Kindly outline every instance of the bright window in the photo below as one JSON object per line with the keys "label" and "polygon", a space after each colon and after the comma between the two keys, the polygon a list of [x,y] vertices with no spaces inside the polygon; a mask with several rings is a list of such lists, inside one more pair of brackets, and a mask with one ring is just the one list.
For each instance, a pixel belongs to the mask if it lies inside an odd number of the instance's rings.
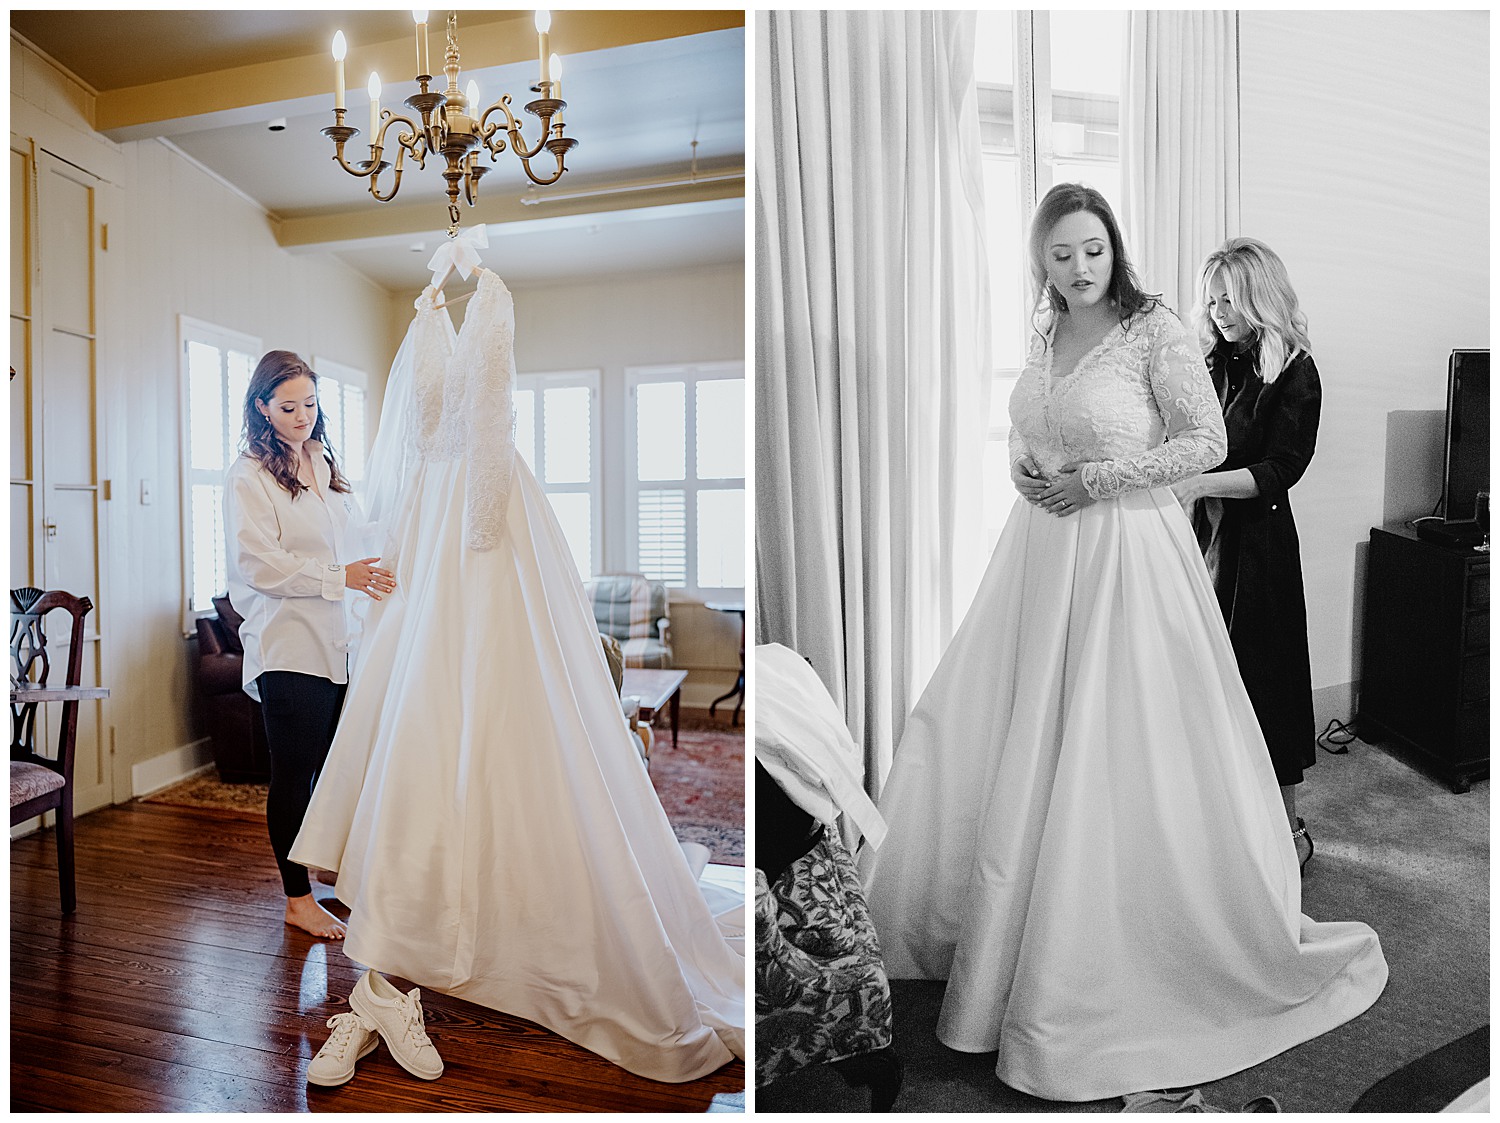
{"label": "bright window", "polygon": [[742,362],[629,369],[627,373],[627,501],[630,512],[628,562],[630,568],[691,595],[742,593],[745,587],[746,507],[745,375]]}
{"label": "bright window", "polygon": [[603,571],[602,559],[603,479],[601,445],[600,374],[599,370],[519,375],[513,392],[516,448],[538,480],[562,528],[581,578],[585,580]]}
{"label": "bright window", "polygon": [[327,358],[314,356],[311,366],[318,376],[318,404],[325,421],[325,432],[337,458],[341,470],[358,492],[365,479],[367,440],[368,379],[365,372],[336,362]]}
{"label": "bright window", "polygon": [[182,619],[184,633],[192,634],[195,615],[212,609],[211,598],[224,592],[227,584],[223,498],[226,471],[238,455],[243,419],[243,405],[253,367],[260,353],[259,339],[184,317],[178,318],[184,406],[183,415],[183,552],[186,581]]}
{"label": "bright window", "polygon": [[1127,30],[1126,11],[986,11],[978,12],[975,63],[979,105],[992,296],[993,377],[989,433],[985,459],[985,518],[991,547],[998,538],[1016,497],[1008,468],[1009,398],[1024,362],[1031,326],[1031,300],[1025,235],[1037,202],[1056,183],[1083,182],[1100,190],[1120,218],[1120,99]]}

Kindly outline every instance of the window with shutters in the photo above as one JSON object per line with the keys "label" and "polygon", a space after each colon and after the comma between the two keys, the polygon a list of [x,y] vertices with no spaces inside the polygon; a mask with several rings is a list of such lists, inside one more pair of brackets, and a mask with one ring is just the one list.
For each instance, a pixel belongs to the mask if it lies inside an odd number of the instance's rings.
{"label": "window with shutters", "polygon": [[562,528],[581,578],[585,580],[603,571],[603,478],[601,448],[600,374],[599,370],[517,375],[513,394],[516,448],[538,480]]}
{"label": "window with shutters", "polygon": [[631,568],[690,595],[721,595],[744,592],[746,559],[746,429],[744,365],[738,362],[632,368],[627,371],[626,468],[628,509],[635,515],[629,522],[628,558]]}
{"label": "window with shutters", "polygon": [[212,610],[211,598],[224,592],[227,585],[223,499],[226,472],[239,453],[244,401],[252,371],[261,353],[259,339],[185,317],[179,317],[180,352],[184,392],[183,538],[184,572],[187,576],[182,623],[185,634],[192,634],[196,615]]}

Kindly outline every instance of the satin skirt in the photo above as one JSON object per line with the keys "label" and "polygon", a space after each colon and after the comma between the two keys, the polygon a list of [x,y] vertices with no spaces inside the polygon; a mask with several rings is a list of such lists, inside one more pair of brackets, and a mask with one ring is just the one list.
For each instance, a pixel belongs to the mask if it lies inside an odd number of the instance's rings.
{"label": "satin skirt", "polygon": [[1061,520],[1018,500],[965,621],[910,717],[879,803],[890,832],[877,852],[861,852],[861,872],[889,974],[897,978],[947,979],[937,1036],[956,1051],[998,1053],[997,1076],[1013,1088],[1051,1100],[1081,1101],[1206,1082],[1243,1070],[1359,1015],[1379,997],[1388,974],[1377,936],[1363,922],[1317,923],[1300,914],[1300,871],[1275,776],[1190,525],[1169,489],[1156,489],[1094,504]]}
{"label": "satin skirt", "polygon": [[463,468],[455,462],[420,465],[397,556],[398,591],[371,610],[339,728],[291,857],[300,863],[338,872],[337,896],[352,909],[344,948],[353,959],[431,989],[534,1021],[639,1075],[673,1083],[702,1077],[744,1053],[744,953],[730,942],[744,933],[720,931],[663,811],[627,728],[567,542],[532,474],[517,456],[507,511],[507,532],[492,550],[473,552],[463,541]]}

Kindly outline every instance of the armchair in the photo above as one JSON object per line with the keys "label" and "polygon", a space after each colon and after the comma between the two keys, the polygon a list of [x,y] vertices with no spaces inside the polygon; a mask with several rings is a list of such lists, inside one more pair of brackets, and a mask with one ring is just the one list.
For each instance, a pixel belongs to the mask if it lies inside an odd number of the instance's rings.
{"label": "armchair", "polygon": [[217,615],[197,619],[198,647],[197,683],[199,697],[220,779],[230,783],[262,783],[270,781],[270,762],[260,704],[244,693],[242,686],[243,650],[238,634],[242,618],[225,595],[213,598]]}
{"label": "armchair", "polygon": [[890,990],[875,932],[852,859],[834,831],[825,828],[792,803],[769,773],[756,761],[757,822],[756,917],[756,1083],[761,1087],[812,1064],[827,1063],[850,1084],[871,1088],[871,1111],[889,1111],[902,1085],[902,1065],[892,1046],[892,1011]]}
{"label": "armchair", "polygon": [[626,667],[670,669],[672,655],[667,588],[663,582],[651,580],[639,574],[605,574],[586,583],[586,590],[600,633],[613,637],[621,643]]}

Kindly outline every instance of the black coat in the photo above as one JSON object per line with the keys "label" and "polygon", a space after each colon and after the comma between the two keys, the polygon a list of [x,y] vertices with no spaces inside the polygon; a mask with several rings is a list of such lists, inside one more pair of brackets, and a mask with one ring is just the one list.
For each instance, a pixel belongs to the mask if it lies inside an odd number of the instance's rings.
{"label": "black coat", "polygon": [[1192,521],[1213,581],[1243,679],[1268,744],[1279,782],[1283,786],[1301,782],[1303,768],[1316,762],[1306,611],[1298,535],[1287,492],[1302,476],[1314,453],[1322,393],[1316,367],[1310,355],[1301,354],[1268,386],[1254,372],[1255,348],[1237,355],[1222,343],[1207,360],[1223,408],[1228,439],[1228,457],[1215,471],[1249,468],[1261,493],[1251,500],[1208,498],[1196,503]]}

